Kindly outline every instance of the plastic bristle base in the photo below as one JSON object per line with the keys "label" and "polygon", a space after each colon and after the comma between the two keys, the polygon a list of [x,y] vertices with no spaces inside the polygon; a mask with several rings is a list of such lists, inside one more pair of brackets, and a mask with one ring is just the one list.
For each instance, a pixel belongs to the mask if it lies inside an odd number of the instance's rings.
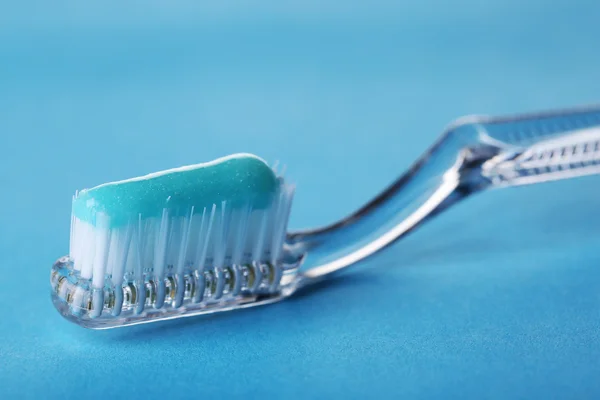
{"label": "plastic bristle base", "polygon": [[[104,288],[94,288],[90,280],[82,278],[68,257],[63,257],[54,264],[51,273],[52,301],[59,313],[68,320],[86,328],[97,329],[105,329],[230,310],[275,302],[290,294],[289,286],[279,282],[274,286],[273,280],[280,274],[274,271],[281,268],[268,263],[227,267],[218,270],[187,271],[179,275],[169,275],[162,283],[149,278],[139,281],[128,281],[118,286],[111,285],[109,278]],[[158,292],[161,285],[164,290],[164,297],[159,299]],[[293,271],[288,269],[288,276],[292,278]],[[262,278],[260,282],[256,282],[258,277]],[[286,281],[293,282],[293,278]]]}
{"label": "plastic bristle base", "polygon": [[148,323],[185,317],[189,317],[251,307],[276,302],[285,298],[281,293],[276,293],[265,295],[247,296],[243,296],[219,303],[207,304],[206,305],[197,303],[177,308],[152,309],[139,314],[131,313],[123,313],[120,317],[106,318],[86,318],[74,311],[66,301],[58,296],[55,292],[51,292],[52,301],[55,307],[64,318],[76,324],[89,329],[107,329]]}

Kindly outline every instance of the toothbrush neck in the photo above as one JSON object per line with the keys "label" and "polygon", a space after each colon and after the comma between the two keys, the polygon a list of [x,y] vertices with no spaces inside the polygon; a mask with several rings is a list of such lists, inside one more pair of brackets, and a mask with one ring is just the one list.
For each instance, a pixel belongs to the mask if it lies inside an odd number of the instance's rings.
{"label": "toothbrush neck", "polygon": [[424,222],[469,195],[487,186],[487,181],[483,180],[480,173],[481,163],[476,160],[489,160],[489,154],[473,154],[461,150],[460,143],[455,143],[445,137],[439,142],[404,175],[373,200],[350,216],[329,226],[316,230],[289,234],[286,243],[287,253],[302,263],[303,277],[312,280],[330,274],[357,262],[384,248],[412,231]]}

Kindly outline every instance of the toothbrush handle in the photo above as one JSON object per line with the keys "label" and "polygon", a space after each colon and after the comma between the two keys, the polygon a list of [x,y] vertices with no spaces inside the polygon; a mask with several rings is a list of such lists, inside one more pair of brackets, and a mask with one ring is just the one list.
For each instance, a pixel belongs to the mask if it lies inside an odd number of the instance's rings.
{"label": "toothbrush handle", "polygon": [[286,243],[286,253],[290,263],[303,262],[303,272],[297,285],[303,285],[351,265],[378,251],[409,233],[426,221],[469,195],[486,189],[528,184],[600,173],[600,107],[501,118],[465,117],[450,125],[442,136],[407,172],[373,200],[345,219],[323,228],[289,234]]}
{"label": "toothbrush handle", "polygon": [[580,110],[511,118],[487,119],[483,118],[472,122],[484,141],[497,141],[499,154],[482,165],[482,175],[493,185],[498,187],[536,183],[598,173],[600,169],[600,108],[590,108]]}

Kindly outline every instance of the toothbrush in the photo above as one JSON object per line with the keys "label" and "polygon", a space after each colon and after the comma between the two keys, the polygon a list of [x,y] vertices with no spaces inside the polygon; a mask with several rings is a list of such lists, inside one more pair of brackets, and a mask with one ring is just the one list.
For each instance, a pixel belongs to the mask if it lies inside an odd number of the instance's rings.
{"label": "toothbrush", "polygon": [[51,272],[52,300],[60,315],[85,328],[103,329],[224,311],[271,303],[288,297],[302,287],[323,279],[377,252],[459,201],[484,190],[536,183],[600,173],[600,106],[540,114],[495,118],[475,116],[464,117],[451,124],[436,143],[401,177],[373,200],[345,219],[320,229],[287,234],[287,224],[295,188],[260,158],[247,154],[236,154],[207,163],[172,169],[136,178],[105,184],[77,192],[73,198],[69,255],[56,260]]}

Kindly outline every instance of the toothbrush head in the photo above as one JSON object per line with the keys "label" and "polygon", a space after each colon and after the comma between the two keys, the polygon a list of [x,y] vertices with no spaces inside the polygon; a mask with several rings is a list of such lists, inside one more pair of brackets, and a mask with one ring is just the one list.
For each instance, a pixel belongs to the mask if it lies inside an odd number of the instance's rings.
{"label": "toothbrush head", "polygon": [[69,255],[61,258],[54,264],[51,274],[52,298],[56,307],[64,317],[84,327],[101,329],[220,311],[280,300],[285,282],[291,282],[296,271],[295,265],[284,265],[282,251],[295,187],[289,184],[261,159],[249,154],[237,154],[206,163],[172,169],[126,180],[108,183],[77,192],[73,198]]}

